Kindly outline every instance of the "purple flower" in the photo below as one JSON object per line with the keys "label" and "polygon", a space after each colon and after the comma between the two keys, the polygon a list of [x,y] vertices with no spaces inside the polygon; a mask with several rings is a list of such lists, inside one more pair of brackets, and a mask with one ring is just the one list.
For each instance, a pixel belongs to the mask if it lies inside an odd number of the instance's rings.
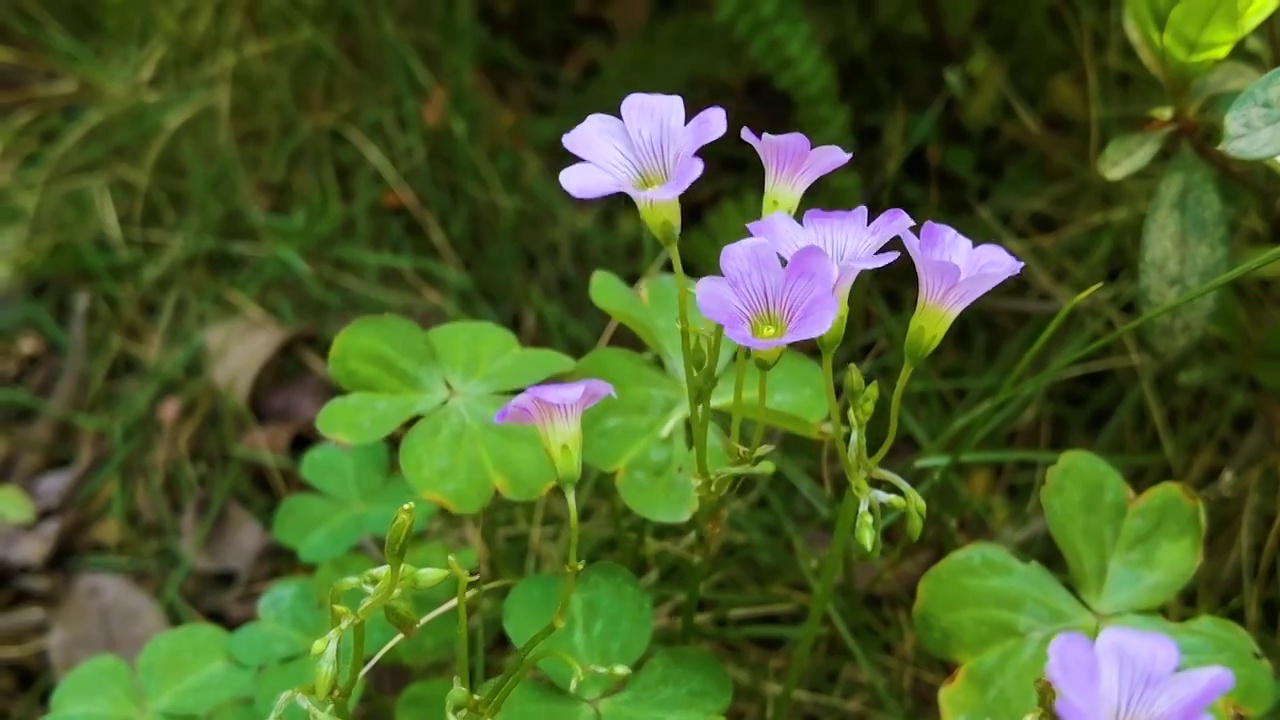
{"label": "purple flower", "polygon": [[779,350],[789,344],[820,336],[830,328],[837,312],[834,288],[837,272],[836,266],[822,248],[813,246],[795,252],[785,267],[769,239],[752,237],[725,246],[720,257],[721,275],[699,279],[695,289],[697,306],[704,315],[724,328],[725,335],[738,344],[758,351]]}
{"label": "purple flower", "polygon": [[609,383],[595,378],[564,383],[549,383],[532,386],[513,398],[498,411],[494,418],[495,423],[529,424],[536,426],[546,449],[556,466],[559,482],[569,485],[575,484],[581,473],[581,419],[584,412],[607,396],[617,396]]}
{"label": "purple flower", "polygon": [[999,245],[990,243],[974,246],[972,242],[951,227],[930,221],[923,224],[918,238],[909,231],[902,232],[903,241],[916,266],[919,288],[917,307],[909,326],[906,344],[908,360],[915,362],[922,360],[935,349],[958,314],[983,295],[1005,280],[1019,273],[1024,264]]}
{"label": "purple flower", "polygon": [[890,240],[905,233],[915,222],[901,209],[889,209],[868,225],[868,209],[864,206],[847,211],[808,210],[803,216],[803,225],[787,213],[777,212],[746,225],[753,235],[768,238],[777,252],[789,261],[799,249],[811,246],[821,247],[837,264],[839,271],[835,288],[838,299],[844,301],[859,271],[883,267],[898,257],[898,251],[877,252]]}
{"label": "purple flower", "polygon": [[777,135],[765,133],[758,137],[748,128],[742,127],[740,137],[754,147],[764,166],[765,172],[765,186],[762,207],[762,218],[780,210],[790,215],[794,213],[804,192],[819,178],[846,164],[853,156],[834,145],[821,146],[813,148],[809,139],[803,133],[794,132]]}
{"label": "purple flower", "polygon": [[1061,632],[1049,643],[1046,675],[1056,694],[1055,711],[1061,720],[1208,720],[1210,707],[1234,686],[1234,674],[1226,667],[1210,666],[1178,671],[1180,653],[1176,642],[1163,634],[1110,625],[1102,630],[1095,642],[1079,632]]}
{"label": "purple flower", "polygon": [[676,95],[632,93],[621,102],[620,118],[595,112],[562,137],[564,147],[583,161],[563,169],[558,177],[562,187],[576,199],[592,199],[624,192],[633,198],[650,228],[665,242],[673,239],[663,224],[673,224],[674,237],[678,237],[680,220],[678,199],[702,174],[705,164],[694,153],[726,132],[727,120],[723,107],[706,108],[686,124],[684,99]]}

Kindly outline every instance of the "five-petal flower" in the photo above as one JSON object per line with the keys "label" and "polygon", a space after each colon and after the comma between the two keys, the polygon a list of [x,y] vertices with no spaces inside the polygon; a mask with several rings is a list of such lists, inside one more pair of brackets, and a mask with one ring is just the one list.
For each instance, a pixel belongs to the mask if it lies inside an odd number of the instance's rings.
{"label": "five-petal flower", "polygon": [[559,483],[570,485],[575,484],[581,473],[581,448],[582,444],[581,419],[584,412],[607,396],[615,396],[614,388],[607,382],[595,378],[563,383],[546,383],[529,387],[506,403],[495,415],[494,421],[498,423],[530,424],[536,427],[547,451],[556,466]]}
{"label": "five-petal flower", "polygon": [[834,145],[813,147],[807,136],[797,131],[776,135],[765,132],[758,137],[749,128],[743,127],[740,134],[742,139],[753,146],[761,160],[765,171],[765,182],[762,206],[762,218],[780,210],[789,215],[794,214],[805,191],[818,179],[844,165],[852,158],[851,154]]}

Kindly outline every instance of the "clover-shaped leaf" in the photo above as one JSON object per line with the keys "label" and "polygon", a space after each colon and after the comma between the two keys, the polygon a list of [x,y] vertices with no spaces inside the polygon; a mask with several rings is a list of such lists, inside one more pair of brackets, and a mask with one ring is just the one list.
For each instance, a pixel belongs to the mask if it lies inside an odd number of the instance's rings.
{"label": "clover-shaped leaf", "polygon": [[1132,492],[1117,471],[1096,455],[1083,451],[1067,451],[1050,470],[1040,496],[1050,533],[1062,552],[1081,598],[1098,614],[1113,615],[1155,608],[1172,598],[1193,576],[1199,564],[1204,533],[1203,511],[1198,500],[1178,483],[1168,482],[1154,486],[1131,502]]}
{"label": "clover-shaped leaf", "polygon": [[453,686],[452,680],[443,678],[434,678],[426,680],[419,680],[404,688],[396,699],[394,714],[395,720],[446,720],[445,705],[447,696]]}
{"label": "clover-shaped leaf", "polygon": [[1224,135],[1221,148],[1224,153],[1243,160],[1264,160],[1280,157],[1280,68],[1275,68],[1250,85],[1232,102],[1224,118]]}
{"label": "clover-shaped leaf", "polygon": [[[276,513],[271,531],[282,544],[295,550],[304,562],[317,563],[337,557],[353,547],[365,536],[382,536],[399,506],[412,498],[412,492],[400,476],[390,472],[390,451],[384,442],[345,447],[323,442],[308,450],[301,460],[300,474],[317,492],[295,493],[285,498]],[[414,514],[418,527],[431,512],[429,506]]]}
{"label": "clover-shaped leaf", "polygon": [[573,359],[551,350],[523,348],[512,332],[489,322],[467,321],[449,323],[425,330],[406,318],[386,315],[360,318],[343,330],[335,340],[329,356],[330,375],[349,393],[328,402],[317,419],[317,426],[324,435],[347,444],[378,440],[419,415],[400,445],[400,464],[411,487],[422,495],[456,513],[476,513],[485,507],[496,490],[515,501],[539,498],[553,483],[555,473],[533,427],[495,424],[492,418],[511,392],[572,368]]}
{"label": "clover-shaped leaf", "polygon": [[913,616],[920,642],[935,655],[960,663],[966,663],[1011,640],[1029,637],[1040,638],[1065,630],[1090,631],[1096,624],[1092,614],[1077,600],[1043,567],[1033,562],[1021,562],[1000,545],[979,541],[955,551],[927,571],[919,583]]}
{"label": "clover-shaped leaf", "polygon": [[[803,437],[817,438],[828,411],[823,392],[825,380],[820,366],[806,355],[788,351],[783,354],[776,365],[768,372],[765,411],[763,419],[766,424]],[[755,420],[761,417],[758,398],[759,372],[753,363],[748,362],[745,371],[741,412],[745,418]],[[712,407],[727,412],[732,411],[736,370],[731,365],[719,378],[711,399]]]}
{"label": "clover-shaped leaf", "polygon": [[732,698],[732,680],[714,656],[700,648],[660,648],[628,682],[624,690],[600,701],[598,708],[601,720],[712,720],[722,717]]}
{"label": "clover-shaped leaf", "polygon": [[[652,601],[631,572],[617,564],[602,562],[587,566],[580,574],[568,607],[564,626],[543,643],[542,648],[563,652],[583,666],[631,665],[644,654],[652,635]],[[554,574],[540,573],[526,577],[512,590],[503,606],[503,625],[509,638],[518,647],[551,622],[558,604],[562,577]],[[574,694],[589,700],[598,698],[616,684],[616,680],[605,675],[591,674],[579,683]],[[559,687],[568,690],[573,675],[564,662],[551,657],[538,665]]]}
{"label": "clover-shaped leaf", "polygon": [[328,621],[321,604],[317,601],[315,585],[309,576],[279,580],[258,598],[258,618],[237,628],[230,638],[229,649],[231,656],[238,662],[250,668],[254,668],[295,658],[308,653],[313,642],[328,630]]}
{"label": "clover-shaped leaf", "polygon": [[1154,615],[1125,615],[1117,618],[1111,623],[1164,633],[1177,643],[1182,655],[1181,666],[1185,668],[1219,665],[1228,667],[1234,675],[1235,683],[1222,704],[1215,709],[1217,717],[1225,719],[1235,717],[1227,711],[1235,708],[1248,717],[1261,716],[1271,708],[1276,699],[1275,684],[1272,667],[1247,631],[1229,620],[1212,616],[1201,616],[1185,622],[1176,623]]}
{"label": "clover-shaped leaf", "polygon": [[1037,698],[1035,681],[1042,676],[1047,657],[1047,647],[1051,638],[1044,636],[1029,636],[1009,639],[962,666],[940,687],[937,695],[941,720],[988,720],[995,717],[1022,718],[1036,708]]}
{"label": "clover-shaped leaf", "polygon": [[208,624],[190,624],[174,628],[152,638],[137,657],[136,672],[117,656],[101,655],[80,665],[63,679],[52,695],[48,717],[57,720],[172,718],[183,716],[203,716],[211,709],[232,701],[251,696],[252,672],[233,663],[227,651],[229,634],[221,628]]}

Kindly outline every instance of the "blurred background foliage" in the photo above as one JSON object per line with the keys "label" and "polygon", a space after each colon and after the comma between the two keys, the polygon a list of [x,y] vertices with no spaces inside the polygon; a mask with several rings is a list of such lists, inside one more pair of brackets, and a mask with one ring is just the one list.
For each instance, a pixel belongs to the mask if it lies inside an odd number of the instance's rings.
{"label": "blurred background foliage", "polygon": [[[310,440],[305,429],[266,441],[252,432],[313,413],[275,390],[322,376],[326,342],[357,314],[394,310],[430,323],[463,316],[490,319],[514,328],[524,341],[580,353],[596,344],[607,321],[586,299],[586,277],[600,267],[634,280],[661,260],[624,199],[579,204],[559,189],[555,175],[569,160],[558,138],[589,112],[613,113],[628,91],[680,92],[692,108],[723,104],[730,116],[730,135],[703,152],[709,170],[686,197],[686,253],[693,274],[713,271],[718,253],[758,212],[761,170],[737,130],[798,131],[854,150],[850,167],[817,183],[806,206],[898,208],[1007,245],[1028,263],[1023,275],[964,316],[909,391],[895,463],[926,489],[931,515],[920,544],[891,541],[886,558],[850,564],[836,602],[844,624],[824,640],[800,704],[812,717],[925,717],[948,670],[913,646],[908,614],[918,574],[950,548],[991,537],[1055,564],[1032,498],[1047,465],[1063,448],[1089,447],[1113,460],[1138,488],[1174,477],[1203,495],[1210,513],[1209,562],[1170,615],[1217,611],[1241,621],[1275,657],[1280,603],[1276,580],[1280,343],[1274,267],[1241,279],[1221,294],[1210,333],[1178,354],[1156,351],[1136,332],[1114,333],[1138,316],[1139,239],[1158,170],[1109,184],[1093,167],[1108,138],[1146,126],[1165,95],[1124,38],[1118,1],[1086,0],[1004,3],[975,0],[691,0],[368,0],[161,0],[9,0],[0,7],[0,318],[4,334],[3,458],[17,476],[69,465],[83,478],[62,512],[89,531],[62,545],[41,574],[96,567],[130,572],[154,590],[171,617],[236,620],[235,611],[204,608],[183,538],[189,508],[238,502],[263,519],[297,481],[289,459]],[[742,717],[754,717],[777,680],[814,572],[806,559],[827,543],[829,458],[796,441],[776,477],[741,498],[707,596],[704,638],[730,661]],[[905,260],[859,283],[846,355],[872,377],[893,373],[916,286]],[[1275,171],[1224,160],[1220,180],[1232,267],[1280,240]],[[685,530],[622,520],[613,491],[601,485],[587,517],[588,557],[616,554],[655,568],[688,550]],[[239,399],[214,392],[221,361],[205,351],[210,331],[230,317],[272,318],[290,332],[252,372]],[[541,552],[532,506],[497,505],[483,520],[457,519],[439,531],[486,540],[487,571],[515,576]],[[0,698],[33,714],[51,680],[36,652],[0,657]],[[1012,372],[1063,305],[1096,282],[1104,285],[1072,312],[1013,388]],[[1234,56],[1265,68],[1280,60],[1280,21],[1272,17]],[[3,605],[43,602],[41,593],[16,585],[0,594]],[[680,587],[658,581],[659,612],[673,617]],[[1213,124],[1180,129],[1212,149]]]}

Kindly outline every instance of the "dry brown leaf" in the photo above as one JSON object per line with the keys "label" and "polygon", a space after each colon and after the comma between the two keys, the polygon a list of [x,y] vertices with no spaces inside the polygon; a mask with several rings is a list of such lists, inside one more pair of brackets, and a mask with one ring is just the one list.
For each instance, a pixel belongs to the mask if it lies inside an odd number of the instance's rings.
{"label": "dry brown leaf", "polygon": [[53,512],[61,508],[68,497],[75,488],[87,468],[83,465],[70,465],[48,470],[36,476],[25,483],[38,513],[45,514]]}
{"label": "dry brown leaf", "polygon": [[73,577],[63,601],[55,613],[47,641],[47,651],[51,665],[57,677],[61,678],[82,661],[103,652],[114,653],[131,663],[150,638],[168,628],[169,624],[158,602],[148,593],[124,576],[108,573],[83,573]]}
{"label": "dry brown leaf", "polygon": [[55,516],[47,518],[30,527],[20,527],[13,525],[0,525],[0,567],[7,567],[24,570],[41,568],[47,563],[57,545],[63,522],[61,518]]}
{"label": "dry brown leaf", "polygon": [[294,331],[269,318],[242,316],[225,321],[207,329],[204,336],[206,350],[209,360],[210,374],[213,384],[247,405],[256,379],[263,368],[293,335]]}
{"label": "dry brown leaf", "polygon": [[259,555],[271,542],[270,536],[255,516],[237,502],[230,501],[224,504],[202,544],[198,535],[202,528],[207,510],[202,502],[191,503],[184,511],[181,522],[182,547],[196,571],[207,573],[226,573],[234,575],[237,582],[246,578]]}

